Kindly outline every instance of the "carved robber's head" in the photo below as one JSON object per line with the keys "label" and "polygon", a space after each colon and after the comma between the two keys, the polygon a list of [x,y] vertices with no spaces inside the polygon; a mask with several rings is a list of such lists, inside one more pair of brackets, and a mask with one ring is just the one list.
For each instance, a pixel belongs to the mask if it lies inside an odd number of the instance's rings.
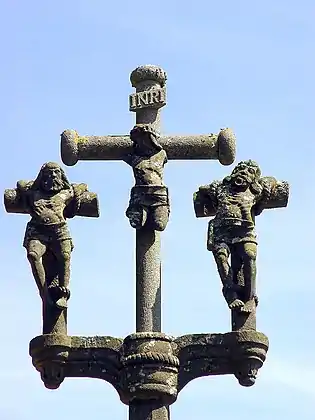
{"label": "carved robber's head", "polygon": [[255,161],[251,160],[246,160],[248,161],[243,161],[239,162],[233,170],[230,179],[231,183],[240,188],[244,187],[248,187],[258,181],[261,175],[260,169],[258,165]]}
{"label": "carved robber's head", "polygon": [[245,190],[249,187],[253,194],[260,194],[262,190],[261,179],[261,171],[258,165],[255,161],[251,160],[242,161],[237,164],[230,175],[224,178],[223,183],[231,185],[233,189],[238,190]]}
{"label": "carved robber's head", "polygon": [[64,189],[70,188],[70,184],[63,170],[58,163],[51,162],[43,164],[38,175],[33,185],[33,189],[37,189],[42,190],[48,192],[58,192]]}

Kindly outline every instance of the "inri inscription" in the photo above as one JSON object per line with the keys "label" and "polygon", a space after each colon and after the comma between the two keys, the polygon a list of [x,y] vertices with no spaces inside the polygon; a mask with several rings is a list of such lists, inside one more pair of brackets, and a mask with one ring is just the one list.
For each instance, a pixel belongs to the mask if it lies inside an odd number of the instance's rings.
{"label": "inri inscription", "polygon": [[151,107],[154,108],[158,108],[163,107],[166,103],[166,91],[165,87],[161,88],[156,88],[149,90],[139,92],[129,95],[129,107],[130,111],[135,111],[138,109]]}

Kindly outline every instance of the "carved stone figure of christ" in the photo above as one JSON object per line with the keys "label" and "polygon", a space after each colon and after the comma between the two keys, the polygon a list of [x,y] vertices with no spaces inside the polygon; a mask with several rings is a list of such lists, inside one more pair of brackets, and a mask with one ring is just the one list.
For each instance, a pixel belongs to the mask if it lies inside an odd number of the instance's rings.
{"label": "carved stone figure of christ", "polygon": [[168,191],[163,182],[163,169],[167,159],[166,153],[158,142],[158,135],[147,125],[137,125],[131,130],[130,137],[133,143],[133,153],[126,155],[124,159],[133,169],[135,180],[135,185],[132,189],[129,204],[126,213],[132,227],[136,229],[142,229],[146,224],[156,231],[163,231],[167,225],[169,214],[169,206]]}
{"label": "carved stone figure of christ", "polygon": [[82,215],[98,217],[98,205],[96,195],[88,192],[86,184],[70,184],[62,168],[56,163],[48,162],[43,165],[35,181],[18,181],[16,190],[5,190],[5,205],[8,212],[28,213],[32,218],[27,225],[23,244],[27,252],[27,257],[41,297],[45,305],[54,306],[62,310],[67,309],[67,302],[70,296],[69,286],[70,276],[70,257],[73,249],[73,245],[66,221],[67,218],[71,218],[77,215]]}
{"label": "carved stone figure of christ", "polygon": [[241,162],[233,169],[232,174],[221,181],[215,181],[208,185],[200,187],[194,198],[195,209],[197,217],[207,216],[215,216],[209,223],[207,247],[212,251],[223,286],[223,294],[230,308],[242,311],[247,311],[246,303],[253,300],[258,303],[256,292],[256,271],[257,239],[255,231],[255,217],[261,213],[265,208],[286,207],[290,188],[286,182],[279,182],[273,177],[261,177],[261,172],[257,163],[251,160]]}

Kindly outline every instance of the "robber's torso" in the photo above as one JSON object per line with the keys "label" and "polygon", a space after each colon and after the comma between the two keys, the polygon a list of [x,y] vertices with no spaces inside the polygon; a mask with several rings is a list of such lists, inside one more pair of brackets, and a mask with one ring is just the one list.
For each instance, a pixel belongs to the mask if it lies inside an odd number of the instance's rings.
{"label": "robber's torso", "polygon": [[215,219],[215,225],[246,226],[253,229],[255,223],[253,213],[253,207],[256,203],[256,197],[248,187],[245,191],[235,191],[228,185],[223,184],[218,187],[217,194],[217,209]]}
{"label": "robber's torso", "polygon": [[67,189],[68,190],[63,190],[53,195],[47,195],[39,191],[32,191],[32,193],[28,194],[28,203],[30,210],[31,219],[31,223],[47,225],[51,225],[58,224],[65,222],[64,211],[66,207],[72,198],[71,190]]}

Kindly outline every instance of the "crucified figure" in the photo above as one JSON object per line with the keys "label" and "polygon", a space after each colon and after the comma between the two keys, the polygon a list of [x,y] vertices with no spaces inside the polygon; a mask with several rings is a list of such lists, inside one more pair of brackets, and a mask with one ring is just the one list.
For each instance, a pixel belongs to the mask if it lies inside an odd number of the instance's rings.
{"label": "crucified figure", "polygon": [[70,259],[73,245],[66,221],[67,218],[71,218],[77,215],[82,215],[98,217],[98,206],[96,194],[88,192],[86,184],[70,184],[62,168],[56,163],[48,162],[43,165],[35,181],[18,181],[16,190],[5,190],[5,203],[7,211],[12,212],[26,213],[30,214],[31,218],[27,225],[23,245],[26,249],[29,262],[41,297],[45,304],[51,305],[63,310],[67,308],[67,302],[70,296],[69,284],[70,278]]}
{"label": "crucified figure", "polygon": [[248,311],[246,303],[252,300],[258,305],[258,299],[256,293],[256,271],[257,239],[255,229],[255,217],[261,213],[265,208],[283,207],[287,205],[289,190],[287,182],[278,182],[274,177],[261,177],[261,172],[257,163],[251,160],[239,162],[230,175],[220,181],[215,181],[208,185],[200,187],[194,198],[195,209],[197,217],[216,216],[209,221],[208,232],[207,249],[212,251],[223,286],[223,294],[230,308],[242,311]]}
{"label": "crucified figure", "polygon": [[126,213],[132,227],[136,229],[140,229],[146,225],[151,226],[154,230],[163,231],[166,227],[169,216],[169,203],[168,190],[163,181],[163,170],[164,166],[167,162],[167,155],[158,141],[158,135],[153,131],[149,125],[142,125],[138,124],[131,130],[130,137],[133,143],[133,152],[123,158],[133,169],[135,180],[135,185],[132,189],[129,204]]}
{"label": "crucified figure", "polygon": [[[20,185],[20,191],[24,196],[31,218],[27,225],[23,244],[27,251],[27,255],[40,295],[48,304],[55,305],[61,309],[65,309],[70,295],[69,287],[70,273],[70,258],[73,246],[69,230],[66,223],[65,210],[67,206],[74,197],[74,192],[73,188],[67,179],[65,173],[59,165],[54,163],[46,163],[42,167],[36,180],[31,184]],[[49,279],[47,282],[45,277],[50,277],[50,271],[47,265],[44,257],[48,253],[54,257],[58,268],[58,278]]]}

